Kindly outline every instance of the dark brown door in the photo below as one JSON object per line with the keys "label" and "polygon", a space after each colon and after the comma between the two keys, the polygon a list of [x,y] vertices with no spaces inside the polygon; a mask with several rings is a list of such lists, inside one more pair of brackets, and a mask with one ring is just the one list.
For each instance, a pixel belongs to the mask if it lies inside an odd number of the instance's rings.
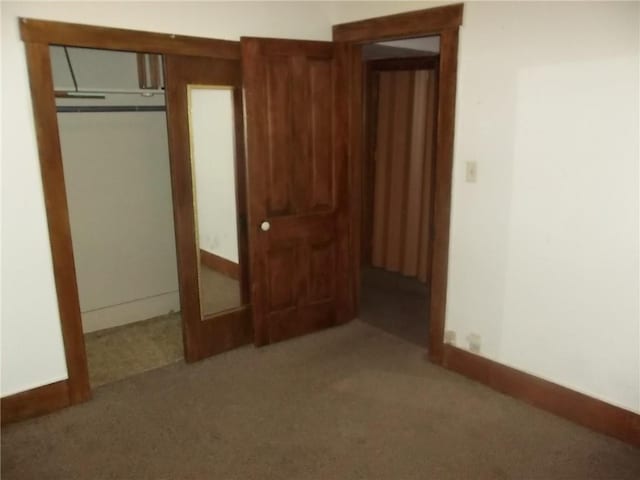
{"label": "dark brown door", "polygon": [[[177,250],[179,261],[179,278],[185,357],[187,361],[195,361],[251,342],[253,336],[249,305],[248,252],[246,233],[246,198],[242,90],[240,60],[219,59],[168,55],[164,57],[165,67],[167,115]],[[210,215],[205,208],[198,212],[196,206],[201,204],[193,184],[214,185],[216,178],[199,179],[194,157],[198,156],[198,148],[194,147],[196,132],[193,117],[197,113],[205,135],[221,129],[226,124],[231,152],[224,157],[232,164],[227,166],[235,177],[235,199],[231,198],[228,203],[236,203],[231,222],[236,224],[237,240],[237,262],[230,261],[203,250],[199,237],[199,216]],[[199,110],[194,103],[205,97],[196,93],[217,91],[228,94],[227,109]],[[212,153],[204,159],[208,162],[219,161],[214,141]],[[220,117],[222,111],[226,112],[227,118]],[[209,220],[220,221],[224,219],[214,218]]]}
{"label": "dark brown door", "polygon": [[262,345],[305,334],[342,323],[350,319],[352,310],[349,271],[348,176],[346,46],[337,43],[252,38],[243,38],[241,42],[247,121],[249,216],[248,222],[251,268],[251,294],[256,345]]}

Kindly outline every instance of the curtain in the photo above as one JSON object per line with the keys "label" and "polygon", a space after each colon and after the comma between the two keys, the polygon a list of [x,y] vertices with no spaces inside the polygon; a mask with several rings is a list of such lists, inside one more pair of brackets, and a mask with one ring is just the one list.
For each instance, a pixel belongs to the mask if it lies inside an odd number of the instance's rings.
{"label": "curtain", "polygon": [[373,209],[371,260],[373,266],[417,278],[423,282],[427,282],[429,265],[431,197],[432,189],[431,183],[435,135],[435,77],[433,71],[427,70],[385,71],[379,73],[377,119],[375,130]]}

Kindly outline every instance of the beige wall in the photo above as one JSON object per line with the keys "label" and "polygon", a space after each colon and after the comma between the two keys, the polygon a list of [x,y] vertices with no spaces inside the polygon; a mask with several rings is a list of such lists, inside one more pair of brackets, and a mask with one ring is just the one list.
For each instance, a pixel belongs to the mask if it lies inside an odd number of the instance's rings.
{"label": "beige wall", "polygon": [[81,310],[85,332],[111,327],[179,310],[177,272],[169,166],[166,121],[164,112],[59,113],[58,118]]}
{"label": "beige wall", "polygon": [[[535,2],[475,3],[466,4],[460,40],[450,255],[446,329],[456,331],[459,346],[469,348],[469,334],[481,335],[481,355],[636,412],[640,412],[639,148],[640,144],[639,3],[605,2]],[[465,182],[465,163],[477,161],[477,183]]]}
{"label": "beige wall", "polygon": [[[79,113],[58,113],[58,121],[73,242],[74,256],[84,331],[89,332],[137,321],[179,310],[179,300],[172,209],[166,121],[165,112],[121,112]],[[68,51],[79,89],[103,92],[138,89],[136,53],[70,48]],[[149,105],[164,106],[164,94],[146,98],[136,94],[107,94],[105,99],[57,99],[57,104],[68,106]],[[69,67],[62,47],[50,47],[55,90],[74,89]]]}

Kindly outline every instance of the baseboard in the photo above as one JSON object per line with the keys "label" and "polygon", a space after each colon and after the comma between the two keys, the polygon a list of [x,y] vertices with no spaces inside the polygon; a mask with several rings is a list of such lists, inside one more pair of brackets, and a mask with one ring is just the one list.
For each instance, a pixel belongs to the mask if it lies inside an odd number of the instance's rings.
{"label": "baseboard", "polygon": [[116,305],[82,313],[83,332],[87,333],[108,328],[111,328],[167,314],[171,311],[180,311],[180,305],[179,292],[175,291]]}
{"label": "baseboard", "polygon": [[202,264],[214,270],[235,280],[239,280],[240,276],[240,268],[239,264],[207,251],[200,249],[200,255]]}
{"label": "baseboard", "polygon": [[70,405],[70,400],[67,380],[57,382],[5,397],[0,399],[1,411],[1,424],[4,425],[10,423],[45,414],[61,409]]}
{"label": "baseboard", "polygon": [[631,444],[640,447],[640,415],[634,413],[515,369],[506,366],[450,345],[444,345],[443,366],[486,385],[494,389],[596,431],[614,437]]}

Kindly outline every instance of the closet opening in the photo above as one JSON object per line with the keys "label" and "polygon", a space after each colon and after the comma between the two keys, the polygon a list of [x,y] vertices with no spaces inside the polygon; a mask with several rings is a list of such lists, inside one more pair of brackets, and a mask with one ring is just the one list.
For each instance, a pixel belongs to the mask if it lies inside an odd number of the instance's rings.
{"label": "closet opening", "polygon": [[423,346],[428,343],[430,279],[432,251],[431,238],[433,211],[433,187],[436,134],[439,45],[439,35],[366,44],[362,46],[364,107],[364,145],[362,161],[360,259],[360,319],[410,342]]}
{"label": "closet opening", "polygon": [[[250,343],[253,337],[249,292],[243,105],[239,42],[20,18],[20,33],[25,46],[61,329],[68,377],[55,384],[55,408],[90,400],[92,387],[184,359],[190,363]],[[104,344],[109,359],[91,352],[92,336]],[[143,330],[148,349],[125,332],[133,329]],[[100,379],[95,373],[96,357],[111,371]],[[143,327],[164,322],[154,333]]]}
{"label": "closet opening", "polygon": [[49,49],[55,94],[56,111],[80,307],[90,381],[92,388],[182,360],[183,355],[179,296],[162,55],[51,45]]}

